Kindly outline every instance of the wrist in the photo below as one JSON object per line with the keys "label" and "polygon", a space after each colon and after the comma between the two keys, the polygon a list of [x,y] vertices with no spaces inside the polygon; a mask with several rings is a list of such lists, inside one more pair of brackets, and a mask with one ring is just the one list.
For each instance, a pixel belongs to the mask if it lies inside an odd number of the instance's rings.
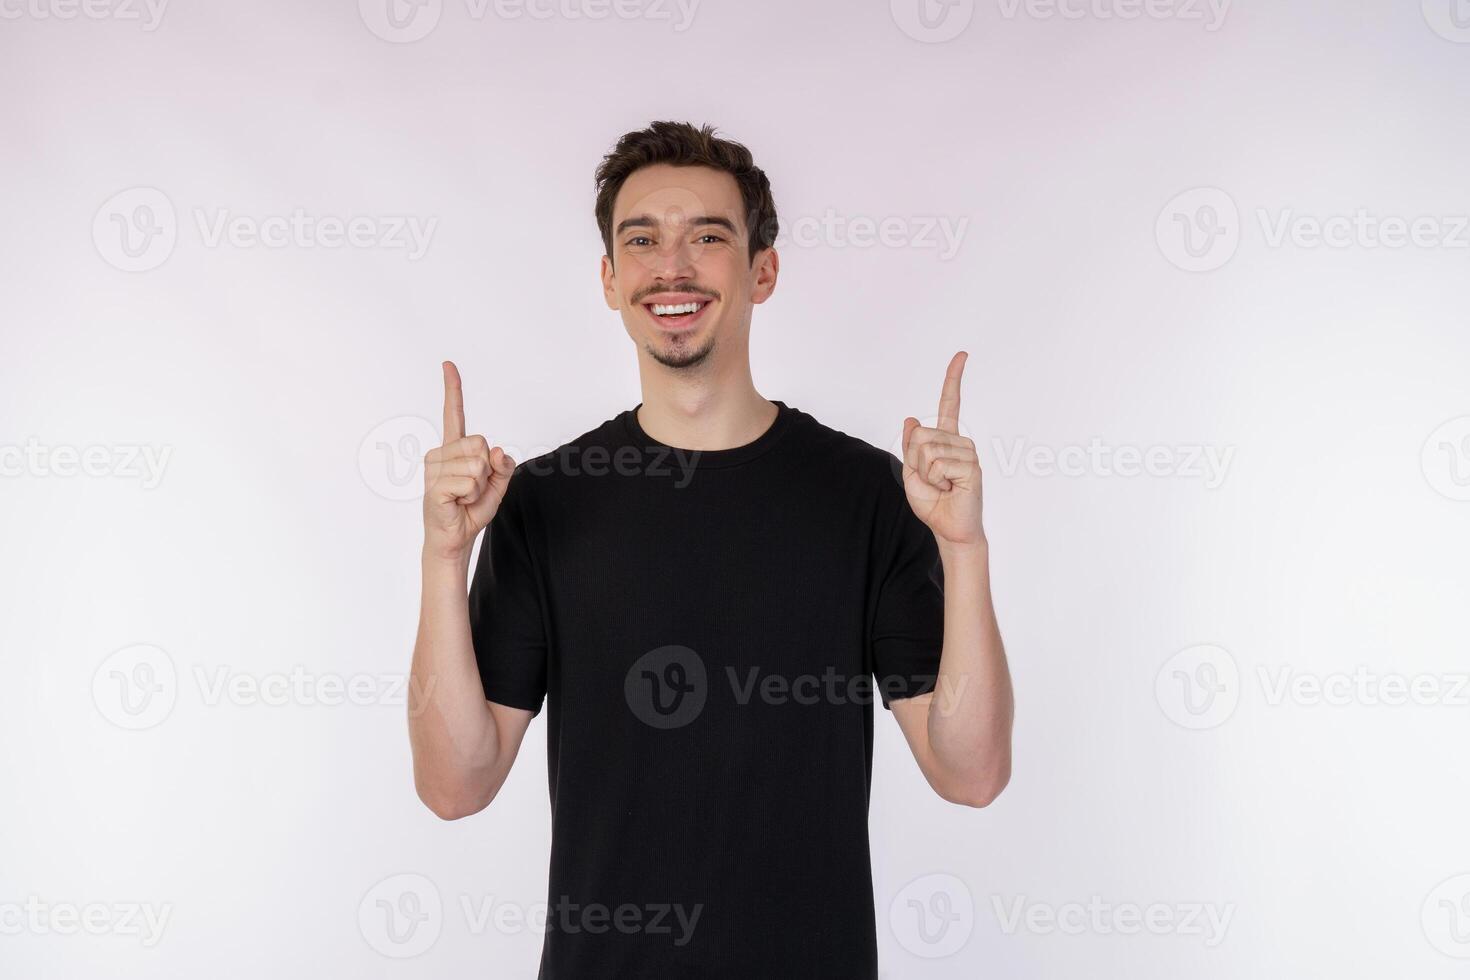
{"label": "wrist", "polygon": [[456,549],[433,545],[426,541],[421,553],[421,566],[426,576],[456,575],[463,576],[467,573],[470,557],[470,547]]}
{"label": "wrist", "polygon": [[961,542],[953,542],[938,538],[938,548],[941,560],[946,565],[964,563],[984,565],[988,563],[988,539],[983,533],[973,541]]}

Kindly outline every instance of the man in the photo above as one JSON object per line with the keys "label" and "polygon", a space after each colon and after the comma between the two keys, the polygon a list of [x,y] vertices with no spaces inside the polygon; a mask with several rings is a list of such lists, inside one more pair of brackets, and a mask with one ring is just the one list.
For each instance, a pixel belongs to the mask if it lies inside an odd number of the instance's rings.
{"label": "man", "polygon": [[[985,807],[1008,782],[1013,695],[991,601],[977,452],[958,431],[963,351],[949,363],[933,428],[905,419],[902,461],[755,390],[747,351],[753,309],[777,286],[776,217],[768,181],[744,147],[688,125],[662,122],[624,136],[597,171],[602,290],[637,348],[643,401],[552,452],[519,465],[481,436],[466,436],[459,371],[445,362],[444,445],[427,454],[422,609],[412,668],[410,727],[417,793],[436,815],[452,820],[483,810],[501,788],[529,724],[545,700],[553,832],[542,978],[868,979],[877,977],[875,918],[867,832],[875,695],[897,720],[927,781],[946,801]],[[473,581],[466,590],[472,543],[488,525]]]}

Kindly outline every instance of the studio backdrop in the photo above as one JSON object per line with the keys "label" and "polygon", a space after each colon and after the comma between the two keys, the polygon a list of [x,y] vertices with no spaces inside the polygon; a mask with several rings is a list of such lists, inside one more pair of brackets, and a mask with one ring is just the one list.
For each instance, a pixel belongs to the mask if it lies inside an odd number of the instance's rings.
{"label": "studio backdrop", "polygon": [[756,388],[878,447],[895,450],[906,415],[931,420],[948,357],[969,351],[961,429],[980,447],[995,600],[1017,694],[1014,777],[985,809],[946,804],[926,786],[890,713],[878,708],[870,829],[882,975],[891,980],[1009,978],[1461,977],[1470,961],[1467,590],[1470,579],[1470,9],[1455,0],[910,0],[804,3],[769,0],[333,0],[0,0],[0,596],[0,811],[0,974],[9,977],[534,977],[544,935],[549,835],[544,712],[497,800],[476,817],[441,822],[413,793],[405,685],[417,616],[423,453],[439,441],[442,359],[462,369],[468,425],[526,460],[638,403],[635,351],[600,291],[592,171],[620,135],[659,118],[710,124],[749,147],[771,180],[781,223],[779,285],[751,324]]}

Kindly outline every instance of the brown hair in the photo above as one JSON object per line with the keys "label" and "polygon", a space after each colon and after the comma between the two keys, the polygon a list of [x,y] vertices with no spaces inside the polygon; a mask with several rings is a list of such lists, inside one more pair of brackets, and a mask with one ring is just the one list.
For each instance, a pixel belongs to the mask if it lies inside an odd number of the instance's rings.
{"label": "brown hair", "polygon": [[750,151],[740,143],[716,137],[714,127],[707,125],[697,128],[687,122],[655,121],[643,130],[626,133],[600,163],[595,174],[597,191],[595,214],[609,260],[613,257],[612,234],[613,207],[617,194],[628,177],[641,168],[657,164],[680,166],[705,166],[731,174],[739,187],[745,212],[749,239],[749,257],[752,264],[759,251],[774,244],[779,228],[774,201],[766,175],[753,161]]}

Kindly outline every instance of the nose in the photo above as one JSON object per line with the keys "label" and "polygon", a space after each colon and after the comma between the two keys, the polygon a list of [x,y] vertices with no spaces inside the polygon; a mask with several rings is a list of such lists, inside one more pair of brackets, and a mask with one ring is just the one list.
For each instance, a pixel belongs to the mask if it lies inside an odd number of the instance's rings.
{"label": "nose", "polygon": [[649,258],[650,269],[657,280],[666,281],[693,277],[694,267],[702,251],[699,245],[689,241],[682,234],[668,237],[666,245],[662,242]]}
{"label": "nose", "polygon": [[704,249],[703,243],[692,236],[689,216],[679,206],[670,206],[661,217],[659,243],[653,250],[644,254],[644,259],[650,270],[660,280],[665,280],[692,277],[694,268]]}

